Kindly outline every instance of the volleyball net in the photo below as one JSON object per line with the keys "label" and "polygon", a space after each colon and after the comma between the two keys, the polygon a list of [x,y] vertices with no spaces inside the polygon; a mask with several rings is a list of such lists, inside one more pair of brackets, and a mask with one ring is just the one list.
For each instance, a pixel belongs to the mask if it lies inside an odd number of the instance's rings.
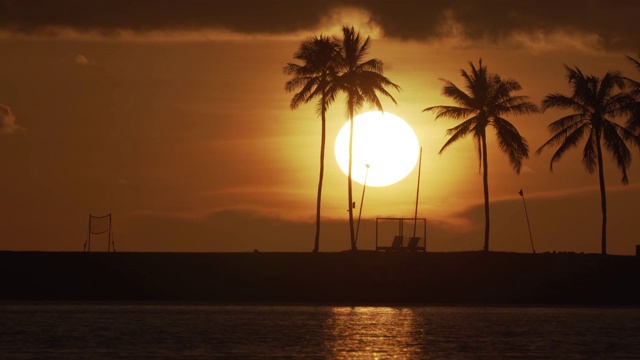
{"label": "volleyball net", "polygon": [[88,228],[87,235],[84,245],[84,252],[91,252],[91,243],[92,237],[98,236],[103,238],[106,237],[107,239],[107,252],[115,252],[115,245],[112,228],[112,214],[110,213],[106,215],[100,216],[89,214]]}

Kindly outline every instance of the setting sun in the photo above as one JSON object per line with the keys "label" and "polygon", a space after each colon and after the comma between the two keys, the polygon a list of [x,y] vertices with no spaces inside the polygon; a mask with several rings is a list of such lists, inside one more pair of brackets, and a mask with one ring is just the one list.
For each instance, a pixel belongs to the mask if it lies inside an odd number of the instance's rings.
{"label": "setting sun", "polygon": [[[372,111],[358,115],[354,119],[353,157],[353,179],[364,185],[366,177],[366,185],[373,186],[387,186],[395,183],[405,178],[415,167],[419,153],[419,142],[412,128],[401,118],[388,112]],[[348,121],[341,129],[336,139],[335,148],[336,160],[343,173],[348,174],[349,140],[350,129]]]}

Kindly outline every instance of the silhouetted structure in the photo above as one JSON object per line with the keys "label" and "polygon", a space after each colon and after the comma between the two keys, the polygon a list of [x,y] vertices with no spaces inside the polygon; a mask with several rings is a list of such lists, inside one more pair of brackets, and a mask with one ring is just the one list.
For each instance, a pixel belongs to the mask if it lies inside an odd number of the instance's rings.
{"label": "silhouetted structure", "polygon": [[525,200],[524,193],[523,189],[520,189],[519,194],[522,198],[525,212],[529,234],[532,250],[532,251],[535,255],[536,252],[534,247],[532,235],[528,213]]}
{"label": "silhouetted structure", "polygon": [[417,225],[417,220],[419,201],[420,186],[421,176],[422,154],[422,147],[421,145],[419,152],[418,169],[418,173],[416,191],[416,198],[415,205],[414,218],[414,222],[413,237],[417,236],[416,235]]}
{"label": "silhouetted structure", "polygon": [[425,249],[417,248],[421,239],[420,237],[414,237],[416,236],[412,237],[411,237],[408,244],[407,245],[406,249],[412,251],[427,250]]}
{"label": "silhouetted structure", "polygon": [[111,213],[101,216],[96,216],[89,214],[88,228],[87,237],[84,244],[84,252],[91,252],[91,235],[99,235],[107,233],[108,242],[107,247],[107,252],[115,251],[115,245],[112,230],[112,215]]}
{"label": "silhouetted structure", "polygon": [[[376,218],[376,251],[415,251],[426,252],[426,218]],[[390,237],[392,231],[389,227],[383,228],[382,224],[386,222],[397,222],[397,232],[394,237],[390,247],[382,244],[381,239]],[[406,225],[413,225],[413,234],[406,246],[404,246],[405,228]],[[422,231],[422,236],[415,236],[418,223],[420,223]]]}
{"label": "silhouetted structure", "polygon": [[384,246],[380,246],[376,245],[376,250],[401,250],[403,247],[403,242],[404,236],[402,235],[396,235],[393,240],[391,246],[388,247]]}
{"label": "silhouetted structure", "polygon": [[356,247],[359,234],[359,230],[360,226],[361,218],[363,207],[364,198],[367,184],[367,180],[370,167],[370,165],[366,163],[366,169],[361,199],[357,225],[356,232],[356,236],[355,238],[356,242]]}

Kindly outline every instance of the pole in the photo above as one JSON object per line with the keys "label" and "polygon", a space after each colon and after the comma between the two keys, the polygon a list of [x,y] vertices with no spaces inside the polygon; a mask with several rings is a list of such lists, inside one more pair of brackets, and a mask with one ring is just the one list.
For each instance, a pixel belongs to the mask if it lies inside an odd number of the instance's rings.
{"label": "pole", "polygon": [[108,245],[107,252],[110,252],[111,248],[111,214],[108,215],[109,220],[108,237],[107,242],[108,240]]}
{"label": "pole", "polygon": [[522,188],[519,192],[519,194],[522,198],[527,222],[530,239],[532,250],[532,251],[534,254],[536,253],[533,242],[531,229],[528,214],[523,190]]}
{"label": "pole", "polygon": [[366,170],[363,189],[362,193],[360,206],[358,220],[356,231],[355,240],[357,246],[358,235],[359,233],[359,228],[360,224],[364,198],[365,193],[368,174],[370,166],[369,164],[366,164]]}
{"label": "pole", "polygon": [[414,220],[413,237],[416,237],[417,217],[419,198],[419,193],[421,174],[422,151],[422,147],[420,147],[419,162],[418,179],[417,184],[416,199],[414,216]]}
{"label": "pole", "polygon": [[92,216],[90,213],[89,217],[88,226],[88,232],[87,239],[85,243],[85,248],[87,252],[90,252],[91,242],[91,224]]}

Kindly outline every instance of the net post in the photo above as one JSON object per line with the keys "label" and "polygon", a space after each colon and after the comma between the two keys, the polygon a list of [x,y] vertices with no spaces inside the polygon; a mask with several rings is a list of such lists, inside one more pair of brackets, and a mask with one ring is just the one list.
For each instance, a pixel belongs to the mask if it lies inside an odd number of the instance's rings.
{"label": "net post", "polygon": [[108,242],[107,252],[110,252],[111,248],[111,235],[112,237],[111,228],[111,223],[112,219],[111,218],[111,214],[109,214],[108,217],[109,224],[108,233],[107,243]]}
{"label": "net post", "polygon": [[108,240],[109,244],[108,245],[108,249],[107,251],[108,253],[110,249],[113,252],[115,252],[115,246],[114,239],[112,231],[112,215],[110,212],[109,217],[109,235]]}
{"label": "net post", "polygon": [[375,239],[376,243],[376,251],[378,248],[378,224],[379,220],[380,219],[376,218],[376,235]]}
{"label": "net post", "polygon": [[93,215],[89,214],[88,228],[87,243],[86,241],[87,247],[87,252],[90,252],[91,250],[91,228],[92,216]]}
{"label": "net post", "polygon": [[427,237],[426,228],[426,219],[424,219],[423,222],[423,226],[424,242],[424,250],[426,253],[426,248],[427,246],[426,241]]}

